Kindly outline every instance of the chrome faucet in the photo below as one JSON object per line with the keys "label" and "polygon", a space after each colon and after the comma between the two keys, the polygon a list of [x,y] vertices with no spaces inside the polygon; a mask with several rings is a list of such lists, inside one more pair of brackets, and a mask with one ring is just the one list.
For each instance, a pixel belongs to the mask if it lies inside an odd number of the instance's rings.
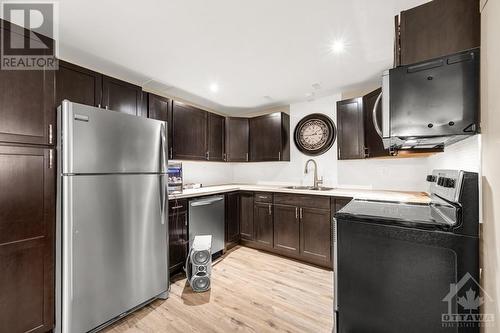
{"label": "chrome faucet", "polygon": [[314,159],[309,159],[306,163],[304,173],[307,174],[308,174],[308,166],[310,162],[312,162],[314,166],[314,182],[313,187],[314,189],[318,189],[323,183],[323,177],[319,178],[318,179],[317,169],[318,169],[316,161],[312,160]]}

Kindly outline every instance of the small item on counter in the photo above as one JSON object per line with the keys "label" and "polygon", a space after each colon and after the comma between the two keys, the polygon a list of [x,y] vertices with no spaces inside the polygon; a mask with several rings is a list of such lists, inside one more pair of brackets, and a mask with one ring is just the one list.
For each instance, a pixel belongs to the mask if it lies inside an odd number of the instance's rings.
{"label": "small item on counter", "polygon": [[168,165],[168,192],[169,194],[178,193],[182,193],[183,186],[183,182],[182,163],[169,162]]}
{"label": "small item on counter", "polygon": [[202,188],[202,184],[200,183],[187,183],[189,184],[185,184],[183,188],[186,189],[197,189]]}

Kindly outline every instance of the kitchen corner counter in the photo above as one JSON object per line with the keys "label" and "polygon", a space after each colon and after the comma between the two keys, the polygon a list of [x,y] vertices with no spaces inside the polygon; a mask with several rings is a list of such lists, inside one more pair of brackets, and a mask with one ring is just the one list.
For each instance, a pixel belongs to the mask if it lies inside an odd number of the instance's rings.
{"label": "kitchen corner counter", "polygon": [[209,186],[196,189],[186,189],[182,193],[169,195],[169,200],[196,197],[238,191],[268,192],[313,195],[339,197],[374,200],[392,201],[399,202],[426,203],[430,201],[429,197],[426,193],[422,192],[375,190],[354,189],[342,188],[336,188],[326,191],[319,191],[303,189],[289,189],[279,186],[262,185],[240,184],[229,184],[225,185]]}

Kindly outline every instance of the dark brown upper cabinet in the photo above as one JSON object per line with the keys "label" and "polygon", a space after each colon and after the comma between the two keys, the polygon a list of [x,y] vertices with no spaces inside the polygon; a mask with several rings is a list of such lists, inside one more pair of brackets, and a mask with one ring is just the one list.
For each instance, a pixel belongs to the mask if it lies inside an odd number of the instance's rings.
{"label": "dark brown upper cabinet", "polygon": [[337,112],[338,158],[339,160],[356,159],[361,159],[365,158],[364,131],[363,99],[360,97],[337,102]]}
{"label": "dark brown upper cabinet", "polygon": [[224,154],[225,156],[224,147],[224,135],[225,117],[212,113],[208,113],[207,144],[207,160],[212,161],[225,161]]}
{"label": "dark brown upper cabinet", "polygon": [[[49,145],[55,144],[55,93],[54,89],[55,71],[51,70],[0,70],[0,141],[4,142]],[[19,39],[19,43],[24,43],[25,37],[14,33],[10,33],[12,39]]]}
{"label": "dark brown upper cabinet", "polygon": [[207,160],[208,155],[207,148],[207,132],[208,112],[186,104],[174,101],[172,115],[172,129],[173,159],[198,160]]}
{"label": "dark brown upper cabinet", "polygon": [[240,212],[239,218],[240,224],[240,234],[242,239],[249,240],[254,240],[254,194],[251,192],[240,192],[239,196]]}
{"label": "dark brown upper cabinet", "polygon": [[[455,53],[480,46],[480,10],[479,0],[434,0],[414,8],[401,12],[399,20],[399,25],[396,29],[395,65],[407,65]],[[398,19],[395,24],[398,25]]]}
{"label": "dark brown upper cabinet", "polygon": [[59,61],[59,68],[56,75],[56,107],[60,106],[62,101],[66,99],[73,102],[97,107],[101,105],[102,93],[102,76],[101,74],[79,66],[60,60]]}
{"label": "dark brown upper cabinet", "polygon": [[255,202],[254,209],[254,224],[255,240],[260,246],[268,248],[273,248],[273,205],[270,203]]}
{"label": "dark brown upper cabinet", "polygon": [[0,332],[49,332],[54,326],[54,315],[55,283],[54,279],[55,251],[54,247],[55,219],[55,170],[53,150],[46,148],[0,146],[0,183],[2,187],[0,195]]}
{"label": "dark brown upper cabinet", "polygon": [[226,161],[231,162],[244,162],[249,161],[249,118],[227,117],[225,124],[225,141]]}
{"label": "dark brown upper cabinet", "polygon": [[256,117],[249,119],[250,146],[250,161],[290,161],[290,119],[288,114],[280,112],[270,114]]}
{"label": "dark brown upper cabinet", "polygon": [[168,98],[160,96],[150,93],[147,94],[148,116],[149,118],[163,121],[167,122],[168,129],[167,133],[168,139],[168,149],[169,158],[172,159],[173,157],[173,152],[172,119],[172,100]]}
{"label": "dark brown upper cabinet", "polygon": [[103,76],[102,83],[102,107],[111,110],[129,114],[132,115],[140,115],[142,108],[142,91],[141,87],[129,83],[118,79],[106,76]]}

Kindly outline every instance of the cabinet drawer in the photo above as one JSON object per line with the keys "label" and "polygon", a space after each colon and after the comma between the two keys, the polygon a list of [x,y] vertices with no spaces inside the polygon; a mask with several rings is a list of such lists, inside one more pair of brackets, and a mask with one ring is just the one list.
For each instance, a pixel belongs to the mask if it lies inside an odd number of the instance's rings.
{"label": "cabinet drawer", "polygon": [[273,199],[273,195],[272,193],[262,192],[256,192],[254,195],[254,200],[255,202],[272,203]]}
{"label": "cabinet drawer", "polygon": [[174,214],[179,212],[183,212],[187,211],[187,200],[185,199],[172,199],[174,200],[169,200],[169,214]]}
{"label": "cabinet drawer", "polygon": [[274,203],[277,204],[292,205],[302,207],[316,208],[325,209],[330,209],[330,198],[325,196],[307,195],[286,194],[282,193],[276,193],[274,197]]}

